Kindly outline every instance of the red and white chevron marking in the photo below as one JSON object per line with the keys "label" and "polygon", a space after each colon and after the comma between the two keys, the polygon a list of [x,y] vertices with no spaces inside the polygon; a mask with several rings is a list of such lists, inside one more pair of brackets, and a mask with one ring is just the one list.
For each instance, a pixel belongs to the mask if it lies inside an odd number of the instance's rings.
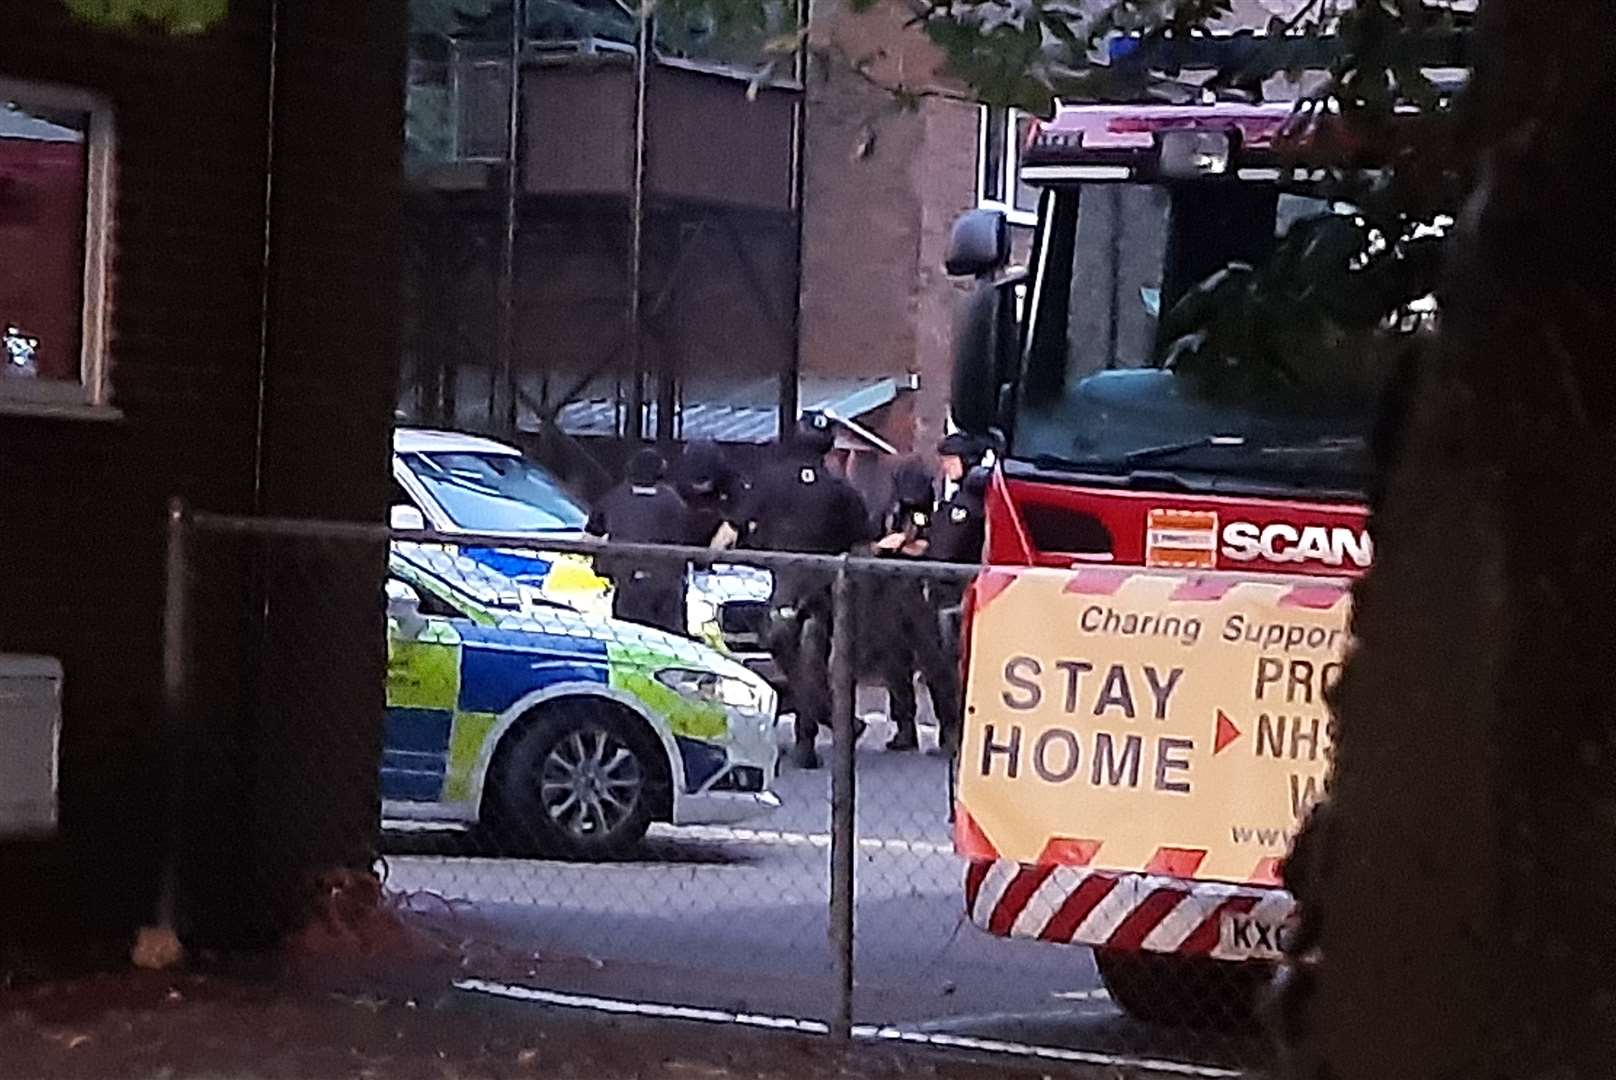
{"label": "red and white chevron marking", "polygon": [[1224,932],[1225,917],[1274,927],[1283,925],[1294,911],[1294,901],[1285,890],[1054,865],[1033,866],[1000,860],[969,862],[966,877],[966,904],[972,923],[994,935],[1069,944],[1203,956],[1233,960],[1268,954]]}

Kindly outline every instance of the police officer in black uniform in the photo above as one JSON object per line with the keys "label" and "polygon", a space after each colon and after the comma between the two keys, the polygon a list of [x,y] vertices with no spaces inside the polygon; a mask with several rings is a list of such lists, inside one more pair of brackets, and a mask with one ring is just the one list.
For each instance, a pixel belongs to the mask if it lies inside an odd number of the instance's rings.
{"label": "police officer in black uniform", "polygon": [[[825,459],[835,444],[829,419],[823,413],[805,412],[779,459],[761,472],[751,490],[743,517],[745,544],[764,550],[834,555],[845,554],[873,539],[870,515],[856,489],[826,468]],[[832,607],[831,584],[824,571],[775,570],[767,638],[777,668],[789,684],[796,708],[795,740],[791,757],[800,768],[819,768],[820,762],[815,746],[818,730],[830,723],[829,670]]]}
{"label": "police officer in black uniform", "polygon": [[700,546],[710,545],[727,546],[723,541],[728,528],[732,530],[742,493],[739,475],[728,464],[719,445],[712,440],[696,440],[687,445],[671,471],[675,488],[687,506],[690,526],[690,543]]}
{"label": "police officer in black uniform", "polygon": [[[943,439],[938,448],[944,478],[957,482],[957,490],[939,508],[932,523],[926,557],[939,562],[975,564],[982,560],[985,531],[985,496],[992,469],[982,462],[991,448],[989,442],[956,432]],[[959,634],[965,582],[934,580],[928,583],[928,598],[932,609],[938,613],[939,638],[949,673],[957,672]],[[939,710],[941,750],[952,756],[958,749],[961,726],[956,680],[955,708],[945,715]]]}
{"label": "police officer in black uniform", "polygon": [[993,448],[993,441],[986,437],[973,435],[962,432],[954,432],[947,435],[938,443],[937,450],[940,470],[946,483],[960,484],[971,470],[982,465]]}
{"label": "police officer in black uniform", "polygon": [[[905,753],[919,748],[914,677],[917,670],[925,679],[932,704],[943,728],[957,708],[956,678],[944,654],[938,621],[921,578],[876,577],[861,582],[863,644],[889,694],[889,717],[897,728],[886,749]],[[879,558],[918,559],[927,557],[935,509],[935,492],[928,472],[917,462],[905,462],[894,475],[892,496],[884,522],[884,536],[874,547]]]}
{"label": "police officer in black uniform", "polygon": [[[618,542],[684,544],[690,541],[690,526],[686,504],[674,489],[663,482],[666,462],[656,450],[644,447],[631,458],[624,482],[607,492],[595,506],[586,527],[589,532]],[[650,562],[617,555],[601,557],[600,570],[614,582],[613,616],[680,634],[687,633],[685,606],[685,576],[681,566],[666,560]]]}
{"label": "police officer in black uniform", "polygon": [[991,473],[989,466],[972,463],[961,476],[955,493],[940,506],[933,520],[928,548],[928,558],[937,561],[955,563],[975,563],[981,561],[985,535],[985,496]]}

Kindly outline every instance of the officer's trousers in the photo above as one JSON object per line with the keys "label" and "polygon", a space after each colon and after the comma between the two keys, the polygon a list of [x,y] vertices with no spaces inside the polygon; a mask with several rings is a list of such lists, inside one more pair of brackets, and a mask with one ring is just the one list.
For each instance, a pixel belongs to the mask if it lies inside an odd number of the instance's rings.
{"label": "officer's trousers", "polygon": [[795,712],[795,735],[799,744],[812,746],[820,728],[830,726],[830,658],[832,634],[832,613],[829,598],[814,595],[801,608],[776,600],[771,606],[766,644],[780,677],[787,683]]}
{"label": "officer's trousers", "polygon": [[938,619],[928,601],[921,581],[898,579],[880,582],[876,602],[863,606],[870,625],[860,628],[865,652],[871,662],[864,667],[879,675],[889,694],[889,715],[902,737],[915,735],[917,704],[913,679],[917,672],[924,678],[940,728],[943,745],[950,745],[958,726],[959,711],[957,674],[942,641]]}

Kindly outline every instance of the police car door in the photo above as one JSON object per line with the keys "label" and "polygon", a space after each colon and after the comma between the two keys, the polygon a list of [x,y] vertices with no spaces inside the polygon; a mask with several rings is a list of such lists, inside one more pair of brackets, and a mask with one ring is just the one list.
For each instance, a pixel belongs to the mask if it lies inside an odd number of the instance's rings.
{"label": "police car door", "polygon": [[386,812],[399,816],[430,816],[430,809],[443,798],[451,736],[460,687],[461,635],[450,618],[422,612],[422,595],[412,586],[393,576],[387,582],[388,616],[388,666],[381,780],[381,790]]}

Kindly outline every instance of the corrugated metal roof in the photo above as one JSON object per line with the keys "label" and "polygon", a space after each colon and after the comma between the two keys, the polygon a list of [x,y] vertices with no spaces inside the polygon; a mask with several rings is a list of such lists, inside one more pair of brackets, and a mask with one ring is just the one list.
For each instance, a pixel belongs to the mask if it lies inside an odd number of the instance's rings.
{"label": "corrugated metal roof", "polygon": [[85,137],[83,132],[51,122],[40,117],[32,115],[18,107],[8,107],[7,103],[0,101],[0,138],[22,140],[50,142],[83,142]]}
{"label": "corrugated metal roof", "polygon": [[[678,436],[685,440],[708,439],[723,442],[763,443],[779,438],[778,380],[766,378],[722,386],[686,387],[678,422]],[[799,405],[804,410],[820,410],[841,421],[853,421],[896,399],[899,384],[895,378],[827,378],[808,376],[799,381]],[[563,406],[557,418],[562,429],[573,436],[613,436],[617,433],[620,399],[606,387],[597,387],[592,395]],[[861,425],[853,423],[848,426],[862,438],[887,452],[896,452],[892,446]],[[653,402],[647,404],[647,425],[654,428],[658,406]],[[523,428],[536,427],[536,417],[523,416]]]}

